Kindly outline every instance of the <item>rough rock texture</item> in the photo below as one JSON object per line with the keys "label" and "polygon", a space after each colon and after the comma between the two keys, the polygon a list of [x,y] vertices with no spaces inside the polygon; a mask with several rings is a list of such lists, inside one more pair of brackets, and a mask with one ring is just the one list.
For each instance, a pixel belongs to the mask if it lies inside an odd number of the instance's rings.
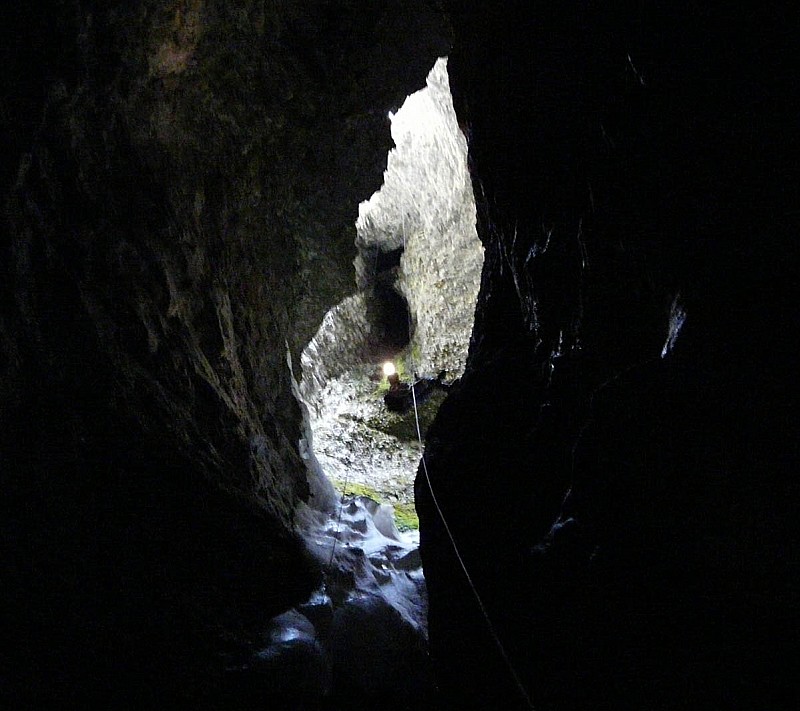
{"label": "rough rock texture", "polygon": [[347,496],[342,499],[342,511],[334,518],[301,505],[297,513],[307,533],[308,548],[326,573],[324,583],[307,600],[271,620],[256,650],[232,659],[223,698],[225,708],[263,708],[267,698],[270,708],[305,709],[337,709],[383,708],[393,711],[405,711],[410,708],[430,708],[435,691],[426,645],[426,598],[417,538],[402,535],[394,525],[390,508],[364,496]]}
{"label": "rough rock texture", "polygon": [[[388,384],[380,372],[382,362],[391,358],[405,381],[417,375],[435,375],[444,370],[452,378],[463,373],[471,331],[484,251],[477,235],[475,203],[467,165],[467,143],[455,116],[444,57],[438,59],[429,73],[425,87],[409,96],[398,111],[389,115],[395,147],[389,154],[382,188],[358,206],[355,293],[330,310],[301,356],[302,378],[298,387],[309,410],[309,422],[320,464],[340,488],[359,483],[389,501],[410,507],[413,500],[413,480],[421,451],[412,411],[406,418],[387,411],[382,398]],[[423,432],[442,397],[428,399],[419,413]]]}
{"label": "rough rock texture", "polygon": [[300,395],[315,415],[321,406],[320,395],[328,383],[375,357],[375,350],[381,342],[380,335],[375,333],[367,313],[367,297],[361,292],[348,297],[329,311],[325,316],[318,331],[301,353],[302,377],[299,384]]}
{"label": "rough rock texture", "polygon": [[[486,262],[467,371],[429,430],[425,458],[434,493],[513,667],[538,710],[795,707],[799,695],[793,663],[798,656],[798,421],[796,377],[797,283],[798,88],[792,68],[793,42],[781,10],[701,9],[689,3],[466,3],[451,4],[457,41],[448,65],[459,118],[469,126],[481,235],[486,248]],[[449,708],[529,708],[500,655],[461,571],[421,468],[416,482],[423,558],[430,599],[429,640]]]}
{"label": "rough rock texture", "polygon": [[475,202],[467,164],[467,143],[456,118],[450,91],[446,58],[439,58],[430,73],[425,88],[408,97],[398,112],[391,117],[392,137],[396,146],[390,153],[381,190],[359,206],[358,233],[359,256],[356,266],[360,282],[367,285],[375,280],[374,251],[402,250],[395,288],[405,297],[413,327],[410,338],[419,374],[434,375],[444,368],[452,378],[460,376],[464,368],[483,261],[483,251],[476,232]]}
{"label": "rough rock texture", "polygon": [[327,475],[341,486],[345,483],[367,485],[389,502],[396,501],[413,505],[413,486],[414,476],[422,450],[414,426],[407,427],[408,432],[400,433],[391,426],[400,420],[400,416],[387,412],[382,391],[378,389],[380,381],[370,380],[370,369],[363,367],[353,371],[345,376],[329,382],[321,394],[322,406],[318,417],[312,418],[311,423],[314,434],[315,452]]}
{"label": "rough rock texture", "polygon": [[222,672],[221,651],[248,641],[259,622],[304,597],[317,581],[317,566],[305,559],[292,523],[294,509],[310,493],[300,452],[301,416],[292,389],[286,346],[295,362],[327,310],[347,295],[353,276],[355,206],[379,186],[388,146],[386,115],[423,84],[428,69],[447,48],[440,12],[426,2],[223,2],[219,0],[148,0],[144,2],[62,2],[48,14],[3,7],[3,25],[14,41],[3,49],[2,106],[4,222],[0,261],[0,437],[2,583],[0,597],[5,648],[0,666],[0,704],[21,707],[92,705],[175,708],[205,696]]}
{"label": "rough rock texture", "polygon": [[467,165],[467,142],[456,119],[449,84],[446,58],[438,58],[428,74],[425,87],[407,97],[398,111],[389,113],[394,148],[389,152],[382,188],[359,205],[356,242],[355,279],[351,287],[354,293],[328,312],[302,354],[301,394],[313,411],[317,406],[320,393],[329,381],[371,362],[394,357],[409,344],[414,368],[421,376],[445,370],[454,378],[463,372],[471,332],[484,252],[476,231],[475,201]]}

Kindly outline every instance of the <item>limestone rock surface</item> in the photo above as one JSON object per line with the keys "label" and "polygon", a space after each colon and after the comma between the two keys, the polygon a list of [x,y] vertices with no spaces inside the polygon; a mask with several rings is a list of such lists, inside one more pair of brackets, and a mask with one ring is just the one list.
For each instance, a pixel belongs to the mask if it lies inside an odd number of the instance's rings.
{"label": "limestone rock surface", "polygon": [[0,261],[0,455],[3,576],[0,606],[13,651],[0,670],[0,706],[45,708],[56,702],[138,708],[190,706],[221,680],[220,650],[254,644],[257,630],[273,615],[301,600],[319,583],[319,565],[307,557],[295,529],[295,511],[310,493],[301,451],[302,414],[293,393],[287,350],[295,363],[328,309],[348,295],[353,276],[356,205],[379,187],[389,145],[386,115],[423,84],[430,66],[447,48],[447,31],[440,12],[427,2],[270,3],[211,0],[147,0],[143,2],[57,3],[50,14],[4,5],[2,23],[12,41],[2,49],[3,226]]}

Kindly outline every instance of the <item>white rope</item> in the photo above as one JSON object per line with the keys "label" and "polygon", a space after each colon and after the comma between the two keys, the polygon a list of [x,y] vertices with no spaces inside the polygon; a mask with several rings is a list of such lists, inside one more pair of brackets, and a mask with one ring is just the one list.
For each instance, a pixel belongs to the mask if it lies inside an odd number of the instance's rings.
{"label": "white rope", "polygon": [[348,468],[345,478],[342,494],[340,498],[336,529],[330,557],[328,567],[332,568],[335,553],[338,540],[341,533],[341,517],[343,512],[344,502],[346,494],[350,469]]}
{"label": "white rope", "polygon": [[[415,389],[412,382],[411,390],[418,440],[422,450],[421,463],[430,494],[435,507],[463,573],[472,592],[492,638],[520,694],[531,711],[536,710],[525,687],[516,671],[510,658],[493,624],[483,601],[461,555],[449,525],[433,490],[425,458],[424,446],[420,427]],[[404,254],[406,249],[406,238],[405,223],[404,218],[402,224],[403,248]],[[409,310],[409,333],[411,333],[411,315]],[[412,354],[412,372],[416,365],[413,361]]]}
{"label": "white rope", "polygon": [[[336,530],[330,556],[328,567],[331,568],[333,563],[335,553],[338,540],[341,533],[341,520],[345,498],[347,494],[347,489],[351,468],[348,466],[345,476],[343,488],[339,504],[339,508],[337,517]],[[373,268],[373,281],[377,281],[378,267],[378,260],[380,251],[380,247],[376,242],[375,251],[375,258]]]}
{"label": "white rope", "polygon": [[[515,684],[529,709],[535,711],[535,708],[526,689],[521,680],[493,624],[483,601],[461,555],[449,525],[440,506],[432,486],[425,459],[424,450],[421,459],[423,469],[431,497],[439,517],[442,522],[456,557],[483,616],[493,640]],[[416,396],[412,385],[412,395],[418,439],[421,447],[423,446],[418,414]]]}

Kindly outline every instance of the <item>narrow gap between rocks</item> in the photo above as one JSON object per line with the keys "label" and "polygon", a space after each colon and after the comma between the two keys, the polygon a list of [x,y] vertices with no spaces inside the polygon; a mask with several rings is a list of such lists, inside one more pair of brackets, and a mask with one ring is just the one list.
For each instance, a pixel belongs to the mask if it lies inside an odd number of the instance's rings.
{"label": "narrow gap between rocks", "polygon": [[[354,293],[329,311],[303,354],[295,394],[305,413],[305,435],[300,444],[308,468],[312,494],[309,506],[300,508],[298,521],[311,554],[322,564],[326,582],[306,603],[273,620],[272,645],[266,653],[280,655],[302,641],[319,646],[320,654],[332,660],[336,688],[364,688],[365,677],[389,679],[403,669],[398,685],[407,689],[410,678],[423,685],[430,682],[427,654],[427,600],[418,549],[418,521],[414,507],[413,482],[422,453],[410,388],[414,387],[422,437],[450,387],[464,371],[483,262],[483,250],[476,231],[476,209],[467,163],[467,142],[458,125],[450,92],[445,57],[432,68],[425,88],[409,96],[398,112],[388,114],[395,148],[389,153],[383,187],[358,207]],[[393,374],[391,382],[383,368],[388,364]],[[364,658],[370,658],[370,670],[362,669]]]}
{"label": "narrow gap between rocks", "polygon": [[409,96],[398,112],[389,114],[395,148],[390,152],[382,189],[360,205],[356,229],[356,293],[332,309],[302,355],[301,395],[308,408],[314,451],[325,473],[343,493],[364,493],[394,506],[400,529],[416,529],[413,507],[413,479],[421,454],[413,408],[401,412],[387,408],[383,397],[390,386],[381,368],[385,361],[392,362],[401,383],[423,382],[417,390],[421,428],[427,428],[447,390],[433,385],[452,383],[464,370],[484,255],[475,228],[475,205],[467,164],[467,145],[453,110],[445,59],[439,59],[431,72],[425,88]]}

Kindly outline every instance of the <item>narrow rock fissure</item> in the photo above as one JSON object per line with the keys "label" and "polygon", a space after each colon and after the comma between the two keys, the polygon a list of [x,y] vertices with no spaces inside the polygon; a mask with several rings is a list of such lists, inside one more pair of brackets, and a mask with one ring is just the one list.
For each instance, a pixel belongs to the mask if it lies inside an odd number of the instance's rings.
{"label": "narrow rock fissure", "polygon": [[[417,416],[422,437],[446,395],[447,387],[462,374],[466,360],[484,253],[476,232],[476,210],[467,164],[467,145],[456,119],[450,94],[445,59],[439,59],[431,71],[425,88],[409,96],[399,112],[389,115],[395,148],[389,153],[383,188],[360,206],[356,227],[355,292],[329,311],[301,357],[301,369],[294,391],[306,417],[301,449],[308,468],[312,494],[309,506],[302,506],[297,519],[309,552],[323,567],[324,583],[305,603],[273,620],[266,656],[279,669],[283,658],[301,646],[309,655],[331,660],[337,688],[369,686],[364,677],[388,679],[398,674],[397,686],[431,688],[427,651],[427,596],[418,548],[419,539],[413,482],[424,446],[417,429]],[[389,400],[398,393],[412,393],[418,402],[393,403]],[[362,669],[365,646],[371,669]]]}
{"label": "narrow rock fissure", "polygon": [[797,379],[798,89],[789,11],[730,3],[500,3],[417,0],[267,3],[214,0],[53,3],[46,14],[5,2],[0,177],[0,630],[0,709],[69,708],[332,711],[685,709],[796,710],[800,572]]}

